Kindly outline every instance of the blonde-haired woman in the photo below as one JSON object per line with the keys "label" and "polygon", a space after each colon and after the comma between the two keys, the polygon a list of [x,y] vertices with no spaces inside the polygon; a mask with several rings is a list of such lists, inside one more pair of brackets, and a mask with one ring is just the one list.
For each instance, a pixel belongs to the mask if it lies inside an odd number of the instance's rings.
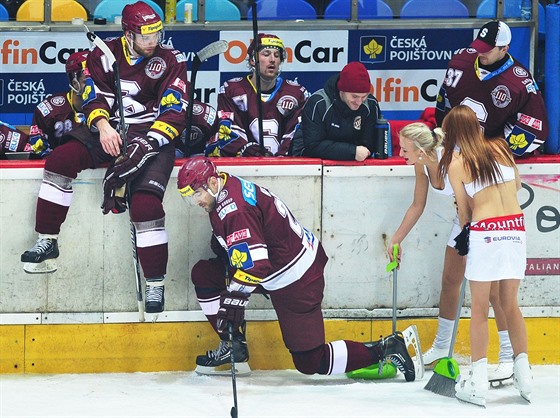
{"label": "blonde-haired woman", "polygon": [[[415,175],[415,185],[412,203],[406,212],[400,225],[390,240],[388,248],[389,255],[392,259],[392,249],[395,244],[399,247],[399,261],[402,253],[401,243],[418,221],[424,210],[429,188],[436,193],[453,196],[453,190],[445,177],[441,175],[438,165],[443,155],[443,131],[439,128],[432,130],[426,125],[422,123],[413,123],[406,126],[399,132],[400,142],[400,156],[404,158],[408,165],[414,165]],[[448,355],[456,312],[459,301],[459,293],[464,271],[464,257],[460,256],[454,247],[455,243],[454,239],[460,232],[461,228],[457,216],[453,222],[452,228],[445,251],[440,296],[437,332],[431,348],[422,354],[424,362],[427,366]]]}
{"label": "blonde-haired woman", "polygon": [[445,134],[445,149],[440,164],[441,173],[446,173],[454,191],[461,225],[470,224],[470,235],[464,246],[467,251],[465,276],[469,281],[472,300],[470,330],[472,364],[470,373],[456,384],[456,396],[461,400],[484,406],[488,385],[487,371],[488,313],[491,283],[499,281],[501,307],[504,312],[514,353],[514,384],[524,399],[530,401],[532,378],[527,354],[528,348],[526,326],[517,301],[520,282],[524,277],[526,262],[526,247],[524,217],[516,194],[521,185],[518,171],[506,142],[500,138],[492,140],[485,139],[475,113],[467,106],[461,105],[453,108],[444,119],[442,127]]}

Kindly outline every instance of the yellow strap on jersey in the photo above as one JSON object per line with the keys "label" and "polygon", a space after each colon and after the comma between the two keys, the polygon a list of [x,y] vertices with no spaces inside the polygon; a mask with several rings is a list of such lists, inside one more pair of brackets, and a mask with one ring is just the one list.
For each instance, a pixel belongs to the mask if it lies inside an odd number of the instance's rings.
{"label": "yellow strap on jersey", "polygon": [[90,129],[94,120],[100,117],[104,118],[109,121],[109,117],[110,117],[109,113],[104,109],[96,109],[92,111],[88,117],[87,121],[87,125]]}
{"label": "yellow strap on jersey", "polygon": [[164,135],[169,137],[172,139],[176,138],[179,134],[179,132],[172,126],[164,122],[156,120],[152,125],[150,129],[151,130],[159,131],[160,132]]}
{"label": "yellow strap on jersey", "polygon": [[239,269],[237,269],[233,276],[237,281],[253,286],[259,285],[262,281],[263,279],[251,275]]}

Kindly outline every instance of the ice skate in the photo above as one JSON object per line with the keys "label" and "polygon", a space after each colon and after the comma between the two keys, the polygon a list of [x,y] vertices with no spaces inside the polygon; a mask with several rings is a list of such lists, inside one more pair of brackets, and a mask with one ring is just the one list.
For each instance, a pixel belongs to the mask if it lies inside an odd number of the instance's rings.
{"label": "ice skate", "polygon": [[455,386],[456,393],[455,395],[459,400],[477,405],[477,406],[486,407],[486,395],[488,391],[488,382],[487,359],[483,358],[472,364],[469,376],[464,379],[460,375]]}
{"label": "ice skate", "polygon": [[437,348],[433,346],[422,354],[423,364],[427,367],[433,368],[438,360],[443,358],[448,357],[449,351],[449,347],[443,348]]}
{"label": "ice skate", "polygon": [[528,357],[526,353],[520,353],[515,359],[513,367],[514,377],[514,386],[518,389],[520,394],[526,401],[530,403],[530,399],[532,390],[532,381],[533,379],[531,369],[528,361]]}
{"label": "ice skate", "polygon": [[382,354],[380,364],[382,364],[384,359],[388,359],[392,363],[404,374],[406,381],[414,381],[416,377],[416,369],[415,364],[408,352],[406,339],[400,331],[395,333],[379,341],[372,343],[368,343],[365,345],[371,347],[380,344],[380,349]]}
{"label": "ice skate", "polygon": [[[231,365],[229,341],[225,340],[221,340],[216,350],[208,350],[206,354],[197,356],[195,373],[202,375],[216,375],[229,376],[231,373]],[[244,335],[240,334],[233,337],[233,345],[236,374],[238,376],[250,376],[251,370],[248,364],[249,357],[249,353],[246,341]]]}
{"label": "ice skate", "polygon": [[[145,312],[147,313],[158,314],[164,311],[164,279],[160,277],[156,279],[146,279],[145,300]],[[157,315],[153,321],[157,320]]]}
{"label": "ice skate", "polygon": [[500,362],[497,367],[493,370],[489,372],[488,379],[492,387],[496,388],[504,385],[513,378],[514,370],[513,372],[514,366],[514,362]]}
{"label": "ice skate", "polygon": [[24,252],[21,256],[21,260],[24,264],[23,268],[26,273],[32,274],[51,273],[57,271],[57,265],[56,260],[59,254],[57,239],[51,238],[45,238],[39,237],[39,238],[33,247],[29,250]]}

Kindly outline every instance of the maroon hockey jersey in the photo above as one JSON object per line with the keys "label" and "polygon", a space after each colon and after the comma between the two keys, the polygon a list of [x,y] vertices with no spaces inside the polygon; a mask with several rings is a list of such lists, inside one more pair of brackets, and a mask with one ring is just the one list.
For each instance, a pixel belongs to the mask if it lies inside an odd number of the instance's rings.
{"label": "maroon hockey jersey", "polygon": [[36,135],[47,141],[51,149],[61,145],[61,139],[66,133],[85,122],[85,118],[84,114],[74,109],[71,103],[71,92],[65,93],[57,93],[47,98],[38,104],[34,112],[32,123],[30,129],[30,136],[34,143]]}
{"label": "maroon hockey jersey", "polygon": [[487,137],[505,137],[514,155],[519,156],[537,149],[547,139],[549,129],[544,101],[535,81],[529,71],[508,54],[508,60],[498,69],[492,72],[486,71],[478,66],[477,52],[471,48],[458,50],[449,63],[446,75],[437,98],[436,109],[436,117],[440,126],[445,115],[451,108],[460,104],[468,105],[475,111]]}
{"label": "maroon hockey jersey", "polygon": [[265,188],[238,177],[223,173],[225,177],[225,183],[216,200],[216,206],[209,215],[214,235],[228,254],[229,263],[232,268],[230,272],[231,277],[230,290],[239,290],[247,293],[252,292],[258,284],[270,291],[283,288],[300,279],[313,263],[321,244],[315,236],[298,222],[285,204],[276,196]]}
{"label": "maroon hockey jersey", "polygon": [[[185,127],[188,92],[186,58],[182,52],[159,45],[151,58],[141,58],[134,60],[129,56],[124,37],[106,40],[109,49],[114,53],[119,68],[125,120],[127,124],[147,124],[150,136],[158,140],[160,144],[169,142],[181,134]],[[90,74],[85,87],[83,108],[89,127],[100,118],[110,118],[114,126],[118,121],[118,104],[115,100],[115,81],[113,72],[106,57],[98,47],[88,54],[87,65]]]}
{"label": "maroon hockey jersey", "polygon": [[[272,155],[287,155],[289,150],[302,107],[310,95],[307,90],[296,82],[278,77],[276,81],[276,86],[271,93],[261,93],[262,103],[263,127],[264,146]],[[221,150],[221,156],[238,156],[240,152],[248,142],[259,143],[258,106],[256,88],[249,79],[250,75],[245,77],[230,79],[221,86],[218,97],[218,110],[220,119],[231,119],[231,130],[240,136]]]}

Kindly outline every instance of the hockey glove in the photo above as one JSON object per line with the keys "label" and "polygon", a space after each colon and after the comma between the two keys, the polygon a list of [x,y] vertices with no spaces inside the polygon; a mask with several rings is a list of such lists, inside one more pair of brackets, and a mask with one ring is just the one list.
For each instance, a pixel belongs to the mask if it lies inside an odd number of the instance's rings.
{"label": "hockey glove", "polygon": [[116,189],[111,187],[107,187],[107,182],[104,181],[104,191],[103,189],[104,197],[103,202],[101,207],[104,215],[110,212],[117,214],[123,213],[127,210],[126,193],[126,184],[121,187]]}
{"label": "hockey glove", "polygon": [[454,239],[456,243],[454,247],[458,250],[459,255],[464,256],[468,254],[469,248],[469,242],[470,224],[468,223],[464,225],[464,226],[460,234],[455,237]]}
{"label": "hockey glove", "polygon": [[52,150],[50,145],[46,137],[38,126],[34,125],[30,129],[29,145],[30,145],[33,152],[34,153],[41,157],[48,155]]}
{"label": "hockey glove", "polygon": [[270,157],[274,155],[270,152],[270,151],[265,148],[264,147],[264,152],[262,151],[260,146],[258,143],[254,142],[249,142],[241,149],[240,153],[242,157]]}
{"label": "hockey glove", "polygon": [[126,150],[126,154],[120,157],[110,166],[105,175],[104,181],[107,185],[103,189],[113,188],[116,189],[121,187],[128,181],[133,179],[140,171],[149,159],[155,156],[159,153],[159,144],[157,140],[149,137],[145,138],[137,136],[130,141]]}
{"label": "hockey glove", "polygon": [[220,303],[220,307],[217,314],[217,328],[218,332],[224,334],[228,332],[228,323],[231,323],[234,330],[239,328],[242,324],[244,320],[245,308],[248,304],[248,296],[242,292],[236,291],[229,292],[228,290],[221,293]]}
{"label": "hockey glove", "polygon": [[218,132],[214,136],[212,140],[208,142],[205,151],[205,156],[215,156],[217,157],[222,156],[221,150],[229,145],[234,142],[238,140],[239,136],[236,132],[232,131],[231,126],[232,122],[228,119],[221,119]]}

